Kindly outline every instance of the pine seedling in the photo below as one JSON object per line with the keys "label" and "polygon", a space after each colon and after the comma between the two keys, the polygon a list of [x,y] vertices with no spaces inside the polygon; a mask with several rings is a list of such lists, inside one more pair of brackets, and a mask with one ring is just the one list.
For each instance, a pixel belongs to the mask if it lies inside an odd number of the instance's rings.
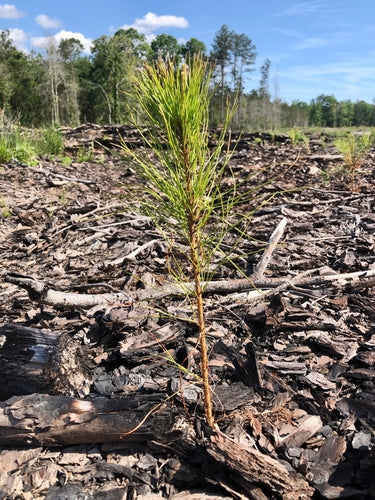
{"label": "pine seedling", "polygon": [[[221,181],[231,155],[226,147],[226,135],[234,109],[229,109],[216,145],[213,149],[209,149],[209,105],[213,90],[210,83],[212,70],[200,55],[196,55],[186,63],[160,59],[154,64],[145,64],[134,79],[136,98],[147,123],[147,129],[139,127],[146,149],[134,149],[123,140],[121,147],[131,161],[139,182],[139,201],[143,210],[152,217],[172,251],[176,250],[175,241],[182,240],[189,249],[187,257],[188,265],[177,265],[174,277],[182,288],[189,277],[194,283],[194,292],[191,298],[194,310],[194,317],[198,328],[205,413],[208,425],[213,427],[214,423],[209,376],[204,299],[204,282],[210,272],[210,265],[214,254],[216,255],[227,231],[234,228],[230,221],[231,210],[239,199],[235,186],[223,192]],[[186,291],[186,295],[190,296],[192,292]]]}
{"label": "pine seedling", "polygon": [[307,151],[309,150],[309,140],[307,136],[298,129],[295,126],[293,129],[289,130],[288,135],[291,142],[293,148],[297,147],[302,142],[304,146]]}
{"label": "pine seedling", "polygon": [[360,168],[370,149],[374,142],[373,136],[365,133],[363,134],[349,134],[336,140],[334,143],[338,150],[343,154],[345,166],[349,169],[351,181],[351,190],[355,191],[355,177],[356,171]]}

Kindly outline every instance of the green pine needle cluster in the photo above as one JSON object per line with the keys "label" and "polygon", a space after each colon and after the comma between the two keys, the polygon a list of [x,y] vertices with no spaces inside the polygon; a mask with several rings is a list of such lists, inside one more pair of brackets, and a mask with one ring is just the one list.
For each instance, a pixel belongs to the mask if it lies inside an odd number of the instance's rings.
{"label": "green pine needle cluster", "polygon": [[343,156],[345,166],[349,169],[351,180],[351,190],[355,191],[355,173],[361,166],[374,142],[374,135],[365,133],[359,134],[355,134],[351,133],[338,139],[334,143],[335,145]]}
{"label": "green pine needle cluster", "polygon": [[[211,69],[201,56],[195,56],[190,62],[180,64],[174,60],[160,60],[154,65],[146,64],[136,77],[135,86],[137,101],[147,124],[147,128],[139,128],[146,146],[144,155],[128,146],[123,139],[122,147],[127,156],[131,158],[133,167],[143,182],[140,188],[144,194],[139,196],[143,210],[153,218],[165,236],[172,235],[172,242],[176,236],[187,242],[191,241],[193,231],[199,246],[205,247],[198,260],[202,272],[208,268],[212,253],[217,247],[223,233],[223,221],[227,219],[235,201],[235,190],[230,194],[222,192],[221,181],[230,157],[225,141],[225,137],[233,110],[229,110],[221,133],[214,149],[209,149],[209,104],[213,90],[210,84]],[[208,224],[216,219],[216,235],[212,225],[208,231]],[[151,157],[148,151],[154,152]]]}

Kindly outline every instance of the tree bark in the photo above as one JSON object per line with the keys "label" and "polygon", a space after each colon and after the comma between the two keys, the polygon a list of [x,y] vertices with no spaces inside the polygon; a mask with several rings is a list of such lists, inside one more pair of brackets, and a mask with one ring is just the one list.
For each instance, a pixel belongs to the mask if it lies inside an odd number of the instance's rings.
{"label": "tree bark", "polygon": [[29,394],[35,392],[43,392],[45,389],[45,381],[43,377],[43,371],[48,360],[51,354],[55,350],[60,338],[60,333],[36,328],[27,327],[20,324],[7,324],[0,328],[0,336],[5,339],[1,348],[0,365],[0,400],[4,400],[15,395],[20,395]]}
{"label": "tree bark", "polygon": [[128,441],[141,441],[156,440],[168,444],[183,436],[188,425],[178,427],[180,422],[179,413],[171,410],[170,406],[162,406],[166,395],[136,395],[118,400],[110,400],[103,398],[97,398],[90,400],[85,400],[64,396],[51,396],[44,394],[34,394],[25,396],[15,396],[0,404],[0,446],[19,446],[32,445],[55,446]]}
{"label": "tree bark", "polygon": [[217,433],[211,437],[211,441],[210,445],[207,449],[208,453],[231,472],[232,478],[240,484],[246,491],[250,498],[254,498],[254,487],[259,487],[265,495],[266,498],[277,498],[284,500],[301,500],[311,498],[314,492],[305,479],[300,475],[296,473],[291,473],[278,461],[262,453],[255,449],[245,448],[221,433]]}
{"label": "tree bark", "polygon": [[[0,404],[0,446],[40,446],[55,447],[81,444],[156,441],[167,447],[172,446],[175,451],[183,454],[190,453],[198,444],[194,438],[194,434],[185,414],[173,409],[166,403],[164,394],[152,395],[136,395],[118,400],[98,398],[84,400],[65,396],[51,396],[43,394],[35,394],[27,396],[13,397]],[[207,453],[230,474],[231,483],[237,485],[239,491],[245,490],[249,498],[254,499],[277,498],[283,500],[299,500],[311,498],[313,490],[299,474],[290,472],[276,460],[267,456],[252,448],[245,448],[218,431],[213,434],[205,446]]]}

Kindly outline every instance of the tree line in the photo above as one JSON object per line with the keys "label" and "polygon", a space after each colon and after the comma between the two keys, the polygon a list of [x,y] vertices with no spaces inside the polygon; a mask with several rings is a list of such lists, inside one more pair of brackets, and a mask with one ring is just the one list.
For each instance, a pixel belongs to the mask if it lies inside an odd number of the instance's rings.
{"label": "tree line", "polygon": [[245,91],[250,74],[256,67],[256,47],[246,34],[238,34],[224,25],[215,33],[210,52],[202,41],[192,38],[182,45],[172,35],[160,34],[148,44],[144,35],[132,28],[120,29],[111,36],[103,35],[93,41],[90,55],[83,55],[84,48],[79,40],[72,38],[63,40],[57,45],[51,40],[44,53],[24,53],[14,46],[7,30],[0,32],[0,111],[2,115],[17,120],[22,126],[35,127],[61,125],[74,126],[84,122],[99,123],[127,123],[133,120],[141,121],[133,87],[133,74],[146,61],[151,62],[160,58],[182,61],[198,53],[202,54],[215,65],[210,113],[211,127],[220,126],[224,119],[226,110],[236,100],[237,108],[232,120],[232,128],[247,130],[272,130],[283,128],[315,126],[320,127],[363,126],[375,126],[375,105],[362,101],[339,101],[332,95],[321,95],[307,103],[302,101],[284,102],[270,91],[270,73],[271,61],[266,59],[260,67],[260,80],[250,92]]}

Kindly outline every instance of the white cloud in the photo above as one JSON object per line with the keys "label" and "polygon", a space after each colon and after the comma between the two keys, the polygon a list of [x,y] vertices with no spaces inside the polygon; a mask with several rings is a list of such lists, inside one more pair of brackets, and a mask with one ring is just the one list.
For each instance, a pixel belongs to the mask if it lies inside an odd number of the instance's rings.
{"label": "white cloud", "polygon": [[295,30],[276,27],[273,27],[272,30],[284,36],[290,37],[293,38],[300,38],[302,35],[300,31]]}
{"label": "white cloud", "polygon": [[354,61],[353,61],[320,64],[313,66],[311,65],[297,66],[289,68],[287,72],[288,76],[293,78],[311,80],[311,78],[332,75],[344,75],[356,81],[360,82],[363,78],[374,77],[373,71],[373,67],[364,61]]}
{"label": "white cloud", "polygon": [[25,16],[25,12],[19,11],[18,10],[15,5],[9,4],[0,4],[0,18],[9,19],[16,19]]}
{"label": "white cloud", "polygon": [[9,31],[9,37],[13,43],[16,48],[18,49],[26,52],[27,51],[25,45],[27,38],[26,33],[22,30],[18,28],[10,28]]}
{"label": "white cloud", "polygon": [[86,37],[81,33],[62,30],[61,31],[52,36],[46,37],[31,37],[31,44],[37,48],[41,48],[45,49],[53,43],[58,46],[61,40],[66,39],[74,38],[80,41],[84,48],[84,53],[90,53],[90,49],[92,45],[92,40]]}
{"label": "white cloud", "polygon": [[170,15],[157,15],[149,11],[143,18],[137,18],[132,25],[126,25],[122,26],[123,29],[127,29],[131,27],[137,30],[138,32],[149,36],[153,34],[153,32],[161,28],[171,27],[178,28],[187,28],[189,24],[186,18],[178,16]]}
{"label": "white cloud", "polygon": [[60,27],[61,26],[61,22],[57,19],[50,18],[49,16],[43,14],[39,14],[35,19],[37,23],[45,29],[55,29]]}

